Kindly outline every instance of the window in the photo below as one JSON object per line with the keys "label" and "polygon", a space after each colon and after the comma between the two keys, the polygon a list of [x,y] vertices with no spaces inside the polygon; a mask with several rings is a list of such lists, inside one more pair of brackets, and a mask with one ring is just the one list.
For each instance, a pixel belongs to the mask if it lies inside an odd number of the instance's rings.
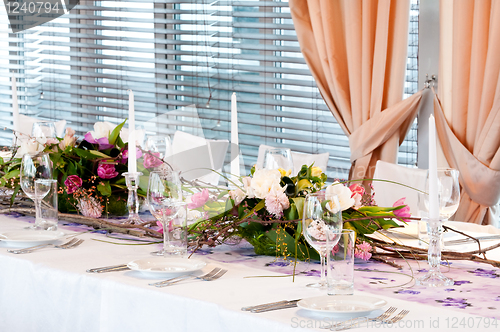
{"label": "window", "polygon": [[[118,123],[127,117],[128,103],[127,88],[134,91],[137,124],[148,122],[147,130],[171,135],[177,130],[196,131],[211,139],[230,139],[230,100],[232,92],[237,92],[238,102],[239,140],[246,174],[255,162],[259,145],[286,146],[295,151],[310,153],[330,152],[328,174],[330,178],[347,178],[350,165],[350,154],[348,140],[321,98],[300,51],[287,1],[227,0],[97,1],[81,0],[79,5],[68,14],[41,26],[16,34],[6,34],[8,24],[1,22],[1,43],[8,43],[9,54],[2,53],[1,84],[2,126],[10,127],[10,82],[6,71],[14,71],[18,78],[21,113],[48,119],[64,119],[81,135],[92,127],[94,122],[104,120]],[[416,73],[416,49],[418,26],[418,0],[412,0],[412,17],[409,48],[407,93],[414,93]],[[414,165],[416,157],[416,138],[412,135],[400,148],[400,163]],[[0,136],[1,144],[9,144],[10,133],[4,131]],[[197,115],[187,111],[189,105],[196,105]]]}

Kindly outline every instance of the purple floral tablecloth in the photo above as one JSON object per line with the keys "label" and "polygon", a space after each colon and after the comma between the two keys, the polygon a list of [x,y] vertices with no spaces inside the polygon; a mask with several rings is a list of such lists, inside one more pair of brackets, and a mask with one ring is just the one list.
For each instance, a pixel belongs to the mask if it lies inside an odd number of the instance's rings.
{"label": "purple floral tablecloth", "polygon": [[[428,266],[426,261],[401,260],[395,262],[402,266],[401,270],[383,263],[371,261],[358,261],[355,265],[355,289],[375,295],[387,296],[438,307],[445,307],[470,314],[496,319],[500,319],[500,269],[487,264],[469,261],[452,261],[442,264],[441,271],[454,280],[454,285],[446,288],[427,288],[415,285],[415,279],[425,274]],[[293,261],[288,260],[278,257],[256,255],[251,245],[244,241],[234,246],[225,245],[214,248],[203,247],[194,254],[218,262],[238,264],[243,264],[263,271],[262,276],[247,276],[251,277],[266,277],[266,271],[292,275],[294,268]],[[303,262],[299,261],[296,266],[295,273],[309,277],[313,280],[319,277],[320,266],[318,262]],[[65,230],[80,231],[87,231],[88,227],[75,224],[64,225]],[[28,222],[33,222],[33,218],[17,216],[19,219]],[[153,244],[159,249],[161,244]]]}

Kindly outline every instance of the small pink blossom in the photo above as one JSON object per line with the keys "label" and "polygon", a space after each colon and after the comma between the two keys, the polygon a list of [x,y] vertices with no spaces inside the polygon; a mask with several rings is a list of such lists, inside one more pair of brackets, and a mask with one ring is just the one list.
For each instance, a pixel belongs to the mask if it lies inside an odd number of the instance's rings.
{"label": "small pink blossom", "polygon": [[289,200],[284,191],[286,189],[278,185],[273,185],[265,198],[265,204],[267,211],[273,215],[277,218],[279,218],[283,215],[283,211],[289,208]]}
{"label": "small pink blossom", "polygon": [[349,187],[352,193],[351,198],[353,198],[355,200],[354,207],[357,208],[361,207],[361,201],[365,192],[365,188],[357,183],[355,183],[350,186]]}
{"label": "small pink blossom", "polygon": [[209,198],[209,194],[208,189],[203,189],[203,191],[196,193],[191,196],[191,202],[186,206],[190,209],[195,209],[201,207],[207,202]]}
{"label": "small pink blossom", "polygon": [[79,176],[75,175],[71,175],[69,176],[68,176],[64,182],[64,183],[66,187],[66,192],[69,194],[73,194],[76,190],[82,186],[82,180]]}
{"label": "small pink blossom", "polygon": [[400,199],[393,204],[393,207],[404,206],[403,208],[396,210],[393,211],[395,216],[396,216],[403,219],[405,222],[409,222],[412,220],[406,219],[403,218],[411,217],[410,209],[408,205],[405,204],[405,201],[406,197],[404,197]]}
{"label": "small pink blossom", "polygon": [[371,252],[372,248],[370,244],[364,241],[362,242],[364,243],[358,244],[355,247],[354,256],[357,258],[359,258],[366,261],[370,259],[372,255]]}
{"label": "small pink blossom", "polygon": [[96,218],[100,218],[102,214],[102,207],[99,203],[94,197],[90,196],[87,197],[79,198],[77,206],[80,212],[86,217]]}
{"label": "small pink blossom", "polygon": [[103,179],[110,179],[115,177],[118,176],[119,173],[115,170],[115,165],[113,164],[104,164],[100,163],[97,169],[98,176]]}
{"label": "small pink blossom", "polygon": [[[162,162],[160,158],[159,160],[160,154],[159,152],[155,153],[149,152],[147,153],[145,153],[144,158],[143,164],[145,168],[152,168],[157,167],[162,165]],[[128,155],[128,150],[127,153]]]}
{"label": "small pink blossom", "polygon": [[[126,149],[122,151],[122,158],[119,162],[123,164],[127,163],[128,159],[128,149]],[[141,149],[137,148],[136,151],[136,157],[137,159],[141,157],[142,156],[142,152]]]}

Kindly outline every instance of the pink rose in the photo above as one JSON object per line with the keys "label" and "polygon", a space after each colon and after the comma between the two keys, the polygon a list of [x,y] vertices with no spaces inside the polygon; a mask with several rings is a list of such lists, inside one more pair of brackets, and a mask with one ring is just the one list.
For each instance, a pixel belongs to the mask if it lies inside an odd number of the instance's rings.
{"label": "pink rose", "polygon": [[208,201],[209,197],[209,193],[207,189],[203,189],[203,191],[196,193],[191,196],[191,202],[186,206],[190,209],[194,209],[198,208],[202,206]]}
{"label": "pink rose", "polygon": [[114,164],[101,164],[103,163],[99,164],[97,171],[99,177],[103,179],[110,179],[115,177],[118,176],[118,172],[116,172]]}
{"label": "pink rose", "polygon": [[357,183],[355,183],[350,186],[349,187],[352,193],[351,196],[355,201],[354,206],[355,208],[359,208],[361,205],[361,201],[365,192],[365,188]]}
{"label": "pink rose", "polygon": [[75,175],[69,175],[64,182],[64,185],[65,183],[67,193],[70,194],[74,193],[76,190],[82,186],[82,180],[79,176]]}
{"label": "pink rose", "polygon": [[411,217],[410,209],[408,205],[405,204],[405,201],[406,197],[403,197],[394,203],[393,206],[394,207],[404,206],[403,208],[396,210],[393,211],[395,216],[396,216],[403,219],[405,222],[409,222],[412,220],[405,219],[403,218]]}
{"label": "pink rose", "polygon": [[155,153],[147,152],[149,153],[145,153],[144,158],[143,164],[145,168],[151,168],[161,166],[162,162],[159,158],[160,157],[160,153]]}

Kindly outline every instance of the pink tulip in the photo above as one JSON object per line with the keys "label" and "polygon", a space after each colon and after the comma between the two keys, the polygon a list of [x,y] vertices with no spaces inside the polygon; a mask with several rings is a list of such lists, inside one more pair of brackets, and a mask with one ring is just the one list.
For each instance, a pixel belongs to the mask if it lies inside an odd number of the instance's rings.
{"label": "pink tulip", "polygon": [[394,207],[404,206],[403,208],[396,210],[393,211],[395,216],[401,218],[406,222],[410,222],[412,220],[405,219],[403,218],[411,217],[410,209],[408,205],[405,204],[405,201],[406,197],[403,197],[394,203],[393,206]]}

